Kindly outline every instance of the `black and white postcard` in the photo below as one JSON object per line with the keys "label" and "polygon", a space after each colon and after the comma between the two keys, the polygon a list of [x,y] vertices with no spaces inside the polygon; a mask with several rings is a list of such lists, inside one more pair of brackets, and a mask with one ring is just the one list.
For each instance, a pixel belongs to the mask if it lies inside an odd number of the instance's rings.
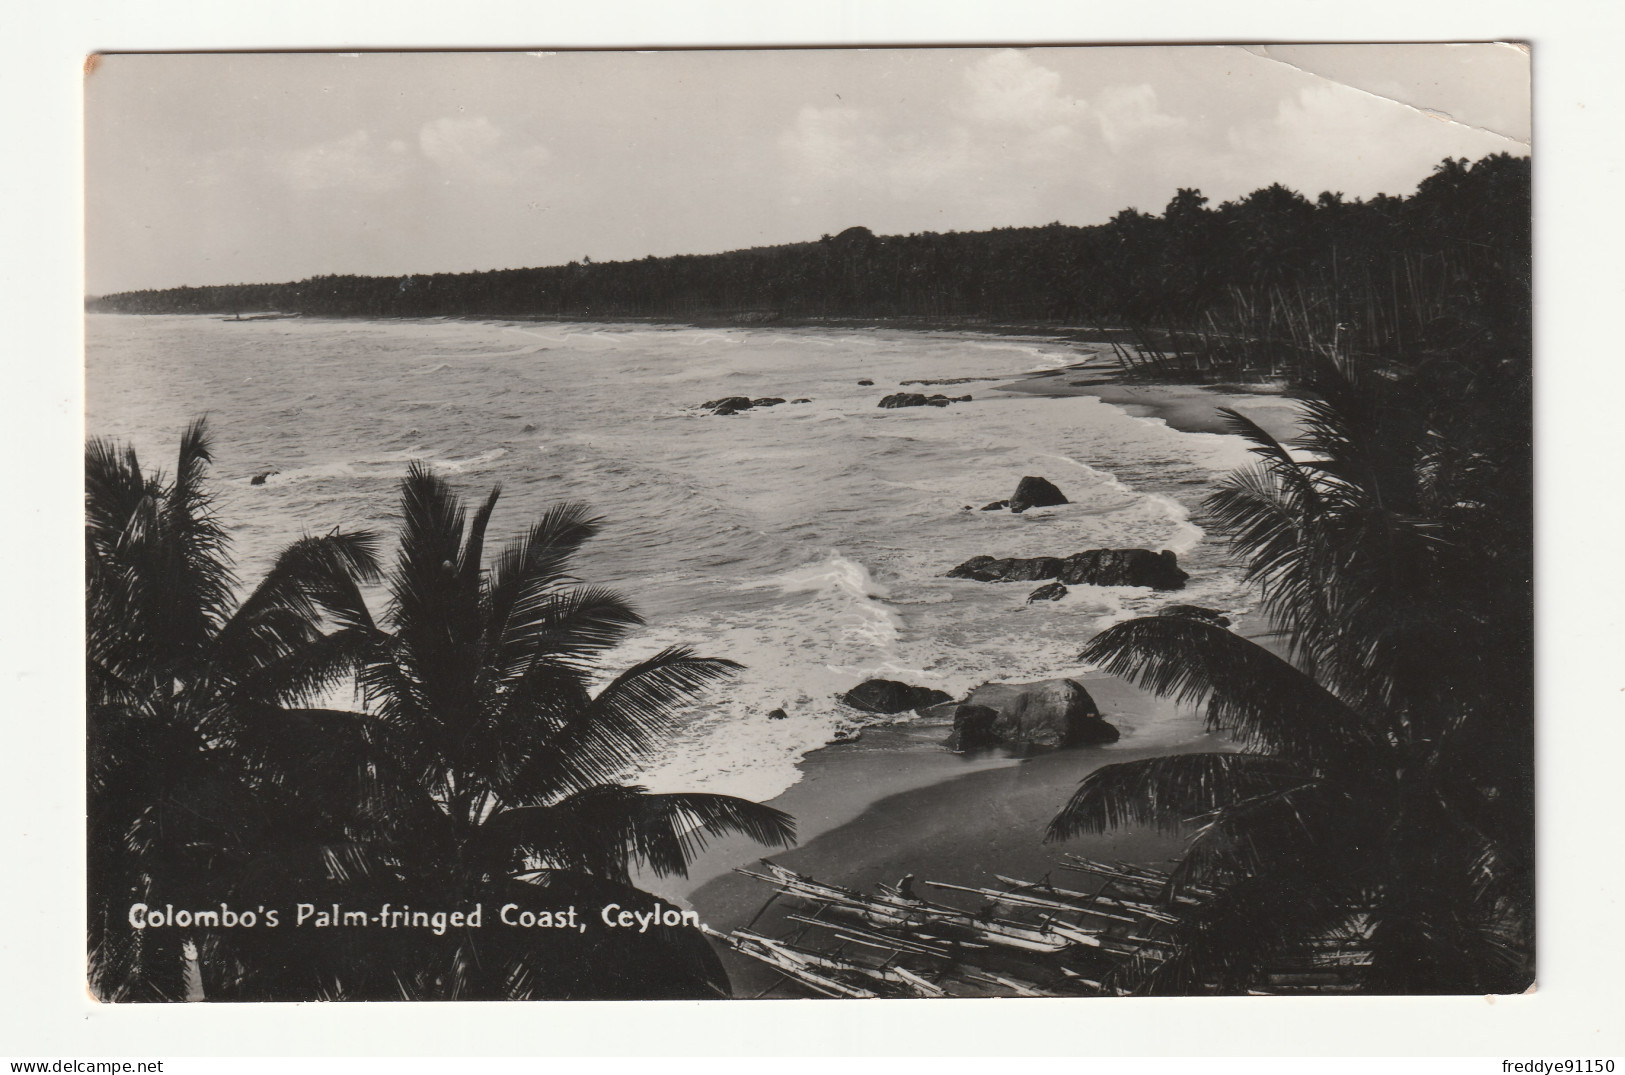
{"label": "black and white postcard", "polygon": [[1530,51],[1517,43],[460,52],[105,53],[86,71],[86,978],[99,1002],[1517,994],[1536,981]]}

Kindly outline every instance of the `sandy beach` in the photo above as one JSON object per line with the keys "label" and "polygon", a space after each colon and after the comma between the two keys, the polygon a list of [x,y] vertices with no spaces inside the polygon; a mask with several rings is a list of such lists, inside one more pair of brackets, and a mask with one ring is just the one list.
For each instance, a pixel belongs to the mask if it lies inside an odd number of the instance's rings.
{"label": "sandy beach", "polygon": [[[1059,885],[1081,877],[1062,869],[1067,854],[1167,867],[1183,846],[1179,835],[1130,830],[1046,844],[1044,829],[1084,776],[1101,766],[1150,755],[1232,749],[1227,739],[1205,733],[1201,716],[1143,692],[1125,681],[1079,668],[1055,668],[1054,676],[1075,678],[1123,735],[1117,743],[1016,757],[1003,750],[960,755],[946,748],[950,724],[922,717],[865,730],[860,740],[816,750],[802,761],[802,779],[771,802],[797,818],[798,844],[769,856],[775,862],[820,880],[870,892],[879,883],[895,884],[903,875],[967,886],[998,885],[998,875],[1037,880],[1049,875]],[[1125,384],[1111,380],[1109,371],[1087,363],[997,386],[1001,391],[1052,396],[1093,395],[1140,416],[1158,418],[1186,432],[1221,433],[1218,408],[1235,407],[1283,438],[1292,432],[1292,402],[1277,395],[1212,389],[1204,386]],[[782,907],[763,907],[773,889],[732,870],[755,862],[762,850],[742,840],[713,845],[695,862],[688,878],[640,878],[640,886],[698,911],[708,926],[724,932],[751,924],[772,934],[782,922]],[[794,995],[772,988],[778,978],[768,967],[724,951],[736,997]],[[1241,618],[1234,629],[1267,645],[1269,627],[1260,615]],[[954,903],[953,895],[936,890],[931,897]]]}
{"label": "sandy beach", "polygon": [[1216,385],[1136,383],[1124,380],[1120,366],[1108,356],[1098,355],[1084,362],[995,386],[1000,391],[1053,398],[1090,395],[1138,417],[1156,418],[1181,431],[1220,434],[1228,432],[1219,413],[1222,408],[1237,410],[1279,438],[1294,436],[1295,405],[1281,386],[1272,384]]}

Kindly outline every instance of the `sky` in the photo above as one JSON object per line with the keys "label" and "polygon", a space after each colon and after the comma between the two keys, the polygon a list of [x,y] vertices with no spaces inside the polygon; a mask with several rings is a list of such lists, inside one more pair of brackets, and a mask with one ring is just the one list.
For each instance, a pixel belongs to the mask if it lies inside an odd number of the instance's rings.
{"label": "sky", "polygon": [[91,294],[168,286],[293,280],[329,273],[399,275],[640,258],[804,241],[860,224],[880,234],[1103,222],[1125,206],[1159,213],[1179,187],[1197,187],[1216,204],[1277,181],[1305,193],[1409,194],[1442,158],[1530,152],[1529,54],[1512,44],[1468,45],[1181,46],[1006,49],[835,49],[633,52],[106,55],[86,74],[86,290]]}

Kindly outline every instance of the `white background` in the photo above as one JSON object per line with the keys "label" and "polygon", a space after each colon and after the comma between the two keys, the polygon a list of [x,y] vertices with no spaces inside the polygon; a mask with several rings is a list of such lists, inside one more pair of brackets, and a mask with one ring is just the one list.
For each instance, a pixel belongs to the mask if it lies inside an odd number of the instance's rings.
{"label": "white background", "polygon": [[[1618,454],[1622,367],[1621,91],[1618,7],[1603,0],[1533,3],[1370,0],[1336,6],[1284,2],[990,3],[598,3],[279,0],[258,5],[104,0],[15,2],[0,17],[0,116],[0,354],[3,358],[4,569],[0,571],[0,711],[4,720],[0,884],[0,1054],[16,1057],[239,1055],[926,1054],[1600,1057],[1625,1053],[1620,916],[1625,647],[1620,636],[1622,519]],[[84,997],[82,730],[80,95],[83,56],[96,50],[812,44],[1375,41],[1528,40],[1534,49],[1536,112],[1541,814],[1540,984],[1535,996],[1498,998],[1103,1000],[831,1003],[97,1006]]]}

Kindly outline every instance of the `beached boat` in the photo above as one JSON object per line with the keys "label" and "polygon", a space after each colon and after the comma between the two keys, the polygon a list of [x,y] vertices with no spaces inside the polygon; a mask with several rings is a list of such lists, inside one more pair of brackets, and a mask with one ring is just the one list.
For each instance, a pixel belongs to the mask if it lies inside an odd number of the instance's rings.
{"label": "beached boat", "polygon": [[[916,897],[911,888],[880,884],[872,894],[809,877],[762,859],[761,870],[738,869],[774,889],[748,926],[720,940],[738,952],[780,970],[779,983],[792,983],[821,996],[1122,996],[1129,992],[1115,977],[1121,969],[1164,961],[1177,951],[1177,937],[1166,928],[1179,922],[1178,910],[1218,893],[1212,886],[1187,885],[1170,901],[1170,875],[1148,867],[1119,863],[1106,864],[1071,855],[1062,867],[1101,878],[1098,888],[1087,891],[996,875],[1001,888],[923,880],[928,888],[977,897],[975,910]],[[1295,954],[1282,954],[1263,979],[1273,993],[1300,994],[1356,992],[1371,960],[1370,922],[1352,917],[1340,929]],[[781,897],[794,901],[781,919],[789,928],[782,938],[751,931],[755,922]]]}

